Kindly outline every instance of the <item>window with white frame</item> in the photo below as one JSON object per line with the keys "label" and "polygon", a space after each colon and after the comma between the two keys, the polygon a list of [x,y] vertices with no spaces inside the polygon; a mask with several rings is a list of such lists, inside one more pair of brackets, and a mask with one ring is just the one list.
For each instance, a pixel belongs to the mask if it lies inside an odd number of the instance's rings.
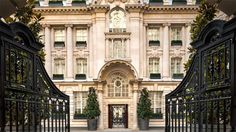
{"label": "window with white frame", "polygon": [[153,58],[149,58],[149,71],[150,79],[160,79],[161,77],[159,69],[160,64],[159,63],[159,58],[155,57],[151,57]]}
{"label": "window with white frame", "polygon": [[76,31],[76,47],[86,47],[87,45],[87,41],[88,33],[87,28],[77,28]]}
{"label": "window with white frame", "polygon": [[82,91],[78,92],[74,92],[74,109],[75,113],[82,114],[84,111],[84,109],[86,105],[88,93],[87,91]]}
{"label": "window with white frame", "polygon": [[162,96],[163,92],[161,91],[149,91],[149,97],[151,101],[151,105],[152,103],[151,108],[153,112],[154,113],[161,113],[162,103]]}
{"label": "window with white frame", "polygon": [[183,74],[181,68],[182,70],[182,65],[181,67],[182,62],[181,64],[182,59],[178,57],[174,57],[176,58],[171,58],[171,70],[172,78],[178,79],[182,79],[183,78]]}
{"label": "window with white frame", "polygon": [[159,58],[153,57],[154,58],[149,58],[149,73],[159,73]]}
{"label": "window with white frame", "polygon": [[86,79],[87,69],[87,59],[85,58],[77,58],[76,61],[76,71],[75,69],[76,75],[76,79]]}
{"label": "window with white frame", "polygon": [[171,27],[171,45],[174,46],[181,46],[182,44],[182,31],[181,27]]}
{"label": "window with white frame", "polygon": [[123,74],[118,72],[113,74],[112,74],[110,78],[109,82],[107,86],[108,86],[108,96],[111,97],[127,97],[128,95],[128,84],[126,76]]}
{"label": "window with white frame", "polygon": [[65,30],[63,29],[55,29],[54,32],[54,39],[55,43],[54,41],[54,47],[65,47]]}
{"label": "window with white frame", "polygon": [[114,40],[110,40],[109,47],[109,57],[112,58],[119,59],[117,58],[121,59],[119,58],[125,58],[126,56],[126,41],[125,41],[121,39],[112,39]]}
{"label": "window with white frame", "polygon": [[55,58],[54,61],[54,68],[53,79],[63,79],[64,78],[65,70],[65,59],[63,58]]}
{"label": "window with white frame", "polygon": [[149,46],[159,46],[160,44],[159,37],[160,39],[160,32],[158,27],[149,27],[147,31],[148,38],[149,44]]}

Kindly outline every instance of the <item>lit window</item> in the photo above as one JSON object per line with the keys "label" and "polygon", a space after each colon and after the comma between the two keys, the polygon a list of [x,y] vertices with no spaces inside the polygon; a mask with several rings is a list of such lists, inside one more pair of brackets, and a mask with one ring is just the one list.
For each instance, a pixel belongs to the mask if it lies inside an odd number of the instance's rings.
{"label": "lit window", "polygon": [[180,79],[183,78],[183,73],[181,73],[181,60],[183,59],[179,58],[171,58],[171,68],[172,78],[176,79]]}
{"label": "lit window", "polygon": [[120,73],[114,73],[111,77],[108,84],[108,96],[113,97],[127,97],[128,95],[128,84],[126,76]]}
{"label": "lit window", "polygon": [[152,103],[151,108],[153,112],[154,113],[161,113],[162,101],[162,96],[163,92],[159,91],[155,91],[151,92],[150,90],[149,94],[149,97],[151,101],[151,105]]}
{"label": "lit window", "polygon": [[80,28],[76,30],[76,47],[86,47],[87,45],[87,29],[85,28]]}
{"label": "lit window", "polygon": [[159,58],[149,58],[149,69],[150,79],[160,79],[161,78],[159,70],[159,64],[160,66],[159,62]]}
{"label": "lit window", "polygon": [[86,105],[87,100],[88,92],[74,92],[74,109],[75,113],[77,113],[81,114],[85,111],[83,111]]}
{"label": "lit window", "polygon": [[171,45],[174,46],[181,46],[182,44],[182,32],[181,27],[172,27],[171,30]]}
{"label": "lit window", "polygon": [[87,59],[85,58],[79,58],[77,59],[76,60],[76,74],[75,78],[78,79],[86,79],[87,67]]}
{"label": "lit window", "polygon": [[54,47],[65,47],[65,41],[64,43],[65,39],[65,30],[61,29],[56,29],[54,32],[54,36],[55,42],[54,43]]}
{"label": "lit window", "polygon": [[59,79],[64,79],[65,69],[65,59],[60,58],[56,58],[55,60],[54,58],[54,70],[53,79],[57,80],[57,79],[61,80]]}
{"label": "lit window", "polygon": [[147,32],[148,36],[149,46],[159,46],[160,45],[159,36],[160,38],[159,33],[159,28],[155,27],[151,27],[149,28],[148,29],[148,34]]}

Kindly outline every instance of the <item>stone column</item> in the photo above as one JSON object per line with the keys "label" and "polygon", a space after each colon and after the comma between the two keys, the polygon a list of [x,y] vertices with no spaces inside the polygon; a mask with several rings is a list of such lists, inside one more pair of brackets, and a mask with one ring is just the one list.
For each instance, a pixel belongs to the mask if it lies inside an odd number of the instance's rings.
{"label": "stone column", "polygon": [[67,42],[66,40],[67,55],[67,79],[69,80],[73,80],[73,47],[72,32],[72,25],[65,25],[67,29],[67,35],[66,33],[67,40],[66,38]]}
{"label": "stone column", "polygon": [[191,27],[191,23],[186,23],[185,27],[186,25],[186,29],[185,32],[186,30],[186,35],[185,48],[185,54],[186,62],[188,60],[189,56],[188,50],[189,52],[188,48],[192,47],[190,46],[191,40],[191,36],[190,31]]}
{"label": "stone column", "polygon": [[108,60],[109,56],[109,39],[107,37],[105,41],[106,45],[105,50],[106,48],[105,53],[105,60]]}
{"label": "stone column", "polygon": [[99,119],[98,129],[103,130],[104,128],[104,123],[103,119],[104,115],[103,106],[103,82],[99,82],[98,85],[98,96],[99,106],[101,113]]}
{"label": "stone column", "polygon": [[51,76],[52,78],[52,65],[51,50],[51,37],[50,28],[49,30],[50,26],[48,25],[43,25],[45,29],[45,55],[46,53],[45,60],[45,65],[47,72],[50,78]]}
{"label": "stone column", "polygon": [[65,94],[69,96],[70,102],[69,101],[70,113],[70,122],[73,118],[74,112],[74,103],[73,90],[72,88],[67,88],[65,92]]}
{"label": "stone column", "polygon": [[127,54],[127,57],[125,57],[130,59],[130,39],[128,39],[130,38],[126,39],[127,51],[126,50]]}
{"label": "stone column", "polygon": [[144,77],[148,77],[147,74],[147,62],[148,64],[147,59],[147,47],[148,43],[147,38],[147,29],[148,25],[149,24],[145,23],[143,25],[143,37],[144,35],[143,44],[144,44],[143,47],[144,54],[143,55],[143,75]]}
{"label": "stone column", "polygon": [[169,54],[169,48],[170,46],[169,41],[170,43],[169,38],[169,25],[171,24],[165,23],[167,24],[163,24],[164,28],[164,33],[163,37],[164,35],[163,44],[163,64],[162,62],[163,66],[163,71],[162,69],[163,73],[163,79],[165,80],[169,78],[170,78],[170,66],[169,59],[170,61]]}
{"label": "stone column", "polygon": [[138,81],[135,81],[133,85],[133,128],[134,130],[138,129],[138,125],[137,110],[138,96]]}

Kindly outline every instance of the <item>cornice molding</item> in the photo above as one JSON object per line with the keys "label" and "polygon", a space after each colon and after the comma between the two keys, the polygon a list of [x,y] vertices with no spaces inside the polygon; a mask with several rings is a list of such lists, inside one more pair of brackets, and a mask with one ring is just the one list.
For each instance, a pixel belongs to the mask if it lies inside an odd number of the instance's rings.
{"label": "cornice molding", "polygon": [[53,14],[51,13],[56,14],[66,13],[75,14],[80,14],[96,12],[96,13],[99,12],[104,12],[104,13],[108,11],[110,8],[110,6],[108,5],[93,5],[91,6],[83,6],[77,7],[73,6],[67,7],[69,6],[64,7],[66,6],[56,7],[37,7],[33,10],[36,12],[39,12],[43,14]]}
{"label": "cornice molding", "polygon": [[[89,6],[77,6],[79,7],[71,6],[52,7],[37,7],[33,10],[36,12],[40,12],[43,14],[58,14],[65,13],[76,14],[93,13],[93,12],[98,13],[105,13],[110,10],[110,6],[108,5],[93,5]],[[182,12],[191,13],[197,13],[197,12],[199,8],[198,6],[192,6],[188,5],[182,6],[176,6],[172,5],[164,6],[146,5],[140,4],[126,4],[125,7],[126,10],[130,12],[139,12],[143,11],[148,13],[155,12],[165,11],[166,13],[171,12],[179,12],[184,13]]]}

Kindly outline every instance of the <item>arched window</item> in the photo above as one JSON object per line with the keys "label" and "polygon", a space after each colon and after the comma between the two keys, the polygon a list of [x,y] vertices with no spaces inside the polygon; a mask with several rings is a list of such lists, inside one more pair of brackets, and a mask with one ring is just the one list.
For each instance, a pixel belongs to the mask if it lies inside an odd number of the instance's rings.
{"label": "arched window", "polygon": [[113,74],[112,74],[108,84],[108,96],[113,97],[127,97],[128,95],[128,86],[127,77],[123,74],[118,72]]}
{"label": "arched window", "polygon": [[109,18],[110,16],[109,20],[110,19],[109,31],[112,32],[125,32],[126,26],[125,13],[123,9],[118,7],[114,8],[111,12]]}

